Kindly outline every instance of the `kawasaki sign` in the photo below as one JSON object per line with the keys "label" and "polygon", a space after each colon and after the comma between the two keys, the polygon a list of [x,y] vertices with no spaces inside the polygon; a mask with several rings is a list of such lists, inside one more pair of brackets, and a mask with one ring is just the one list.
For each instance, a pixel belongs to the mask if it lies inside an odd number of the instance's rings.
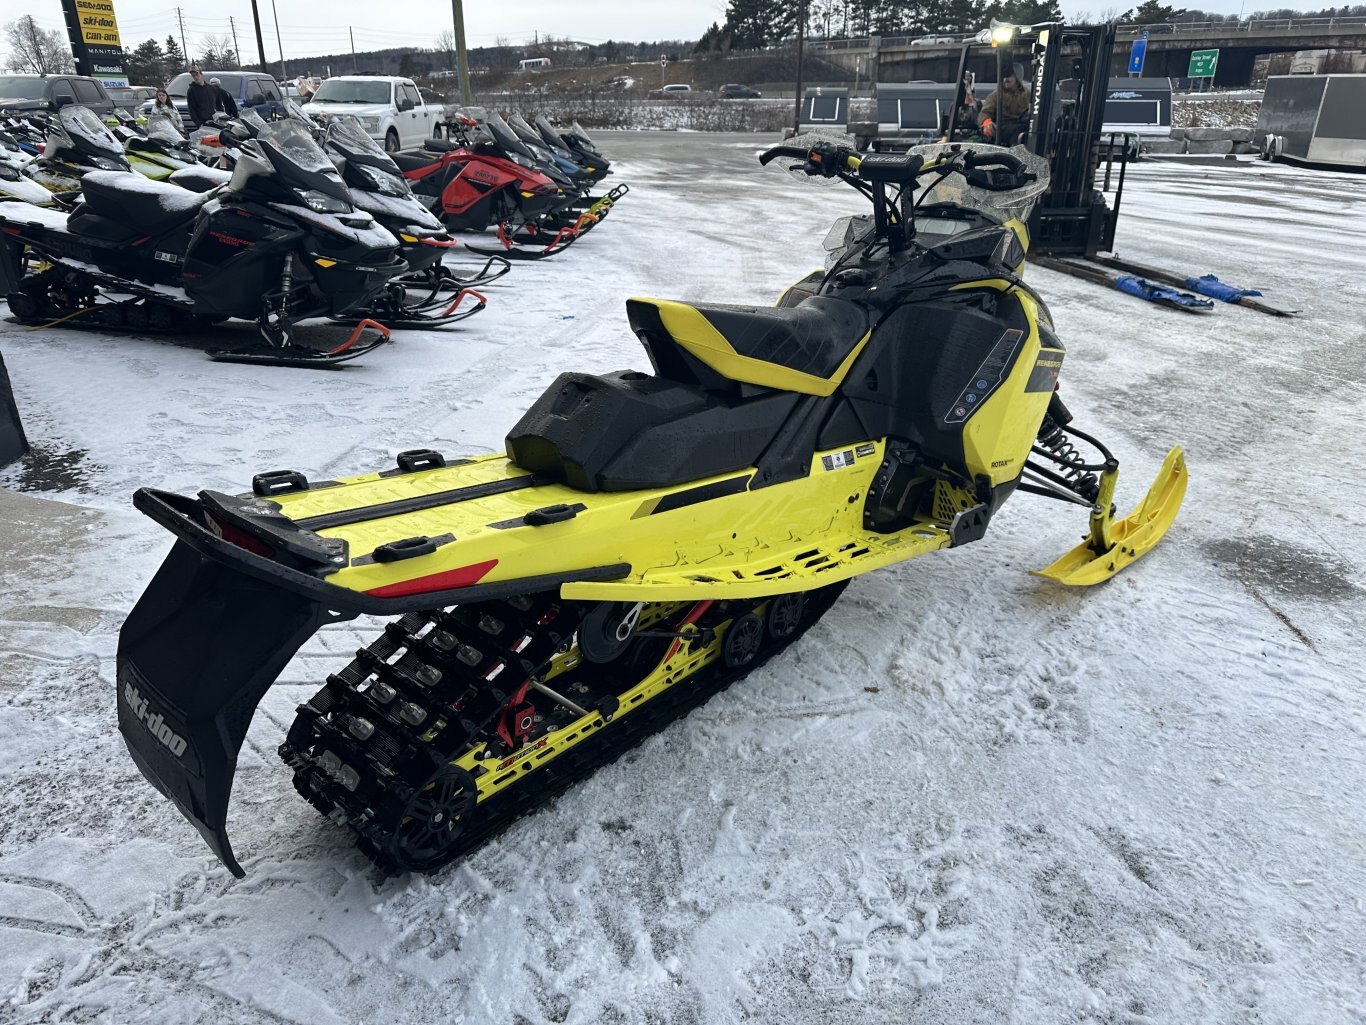
{"label": "kawasaki sign", "polygon": [[78,74],[94,78],[106,86],[125,86],[129,84],[123,65],[123,52],[112,0],[61,0],[68,34]]}

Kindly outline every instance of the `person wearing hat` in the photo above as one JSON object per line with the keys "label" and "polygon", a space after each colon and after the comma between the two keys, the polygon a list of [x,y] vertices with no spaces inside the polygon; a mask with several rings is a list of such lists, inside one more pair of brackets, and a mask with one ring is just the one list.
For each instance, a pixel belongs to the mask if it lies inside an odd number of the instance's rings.
{"label": "person wearing hat", "polygon": [[977,118],[979,129],[987,141],[1003,146],[1012,146],[1027,127],[1030,102],[1030,95],[1024,83],[1024,67],[1017,61],[1004,71],[997,89],[991,93],[983,103]]}
{"label": "person wearing hat", "polygon": [[238,113],[237,105],[233,97],[222,88],[219,77],[210,78],[210,84],[215,93],[215,109],[222,111],[230,117],[236,117]]}
{"label": "person wearing hat", "polygon": [[205,124],[212,118],[219,105],[218,97],[221,92],[206,80],[201,69],[197,66],[190,69],[191,82],[186,91],[186,98],[190,119],[196,126]]}

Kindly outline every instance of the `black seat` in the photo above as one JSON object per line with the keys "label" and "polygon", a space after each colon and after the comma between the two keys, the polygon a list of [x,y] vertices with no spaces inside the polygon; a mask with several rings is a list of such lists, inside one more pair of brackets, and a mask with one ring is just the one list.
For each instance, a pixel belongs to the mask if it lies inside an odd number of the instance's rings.
{"label": "black seat", "polygon": [[81,178],[81,187],[88,212],[111,219],[149,235],[158,235],[193,219],[209,196],[172,185],[154,181],[132,172],[92,171]]}
{"label": "black seat", "polygon": [[691,357],[725,380],[766,388],[829,396],[838,386],[869,332],[868,316],[863,306],[841,299],[814,295],[791,307],[758,307],[712,304],[689,304],[664,300],[628,299],[628,318],[661,375],[714,387],[687,357]]}
{"label": "black seat", "polygon": [[422,153],[414,153],[400,152],[389,155],[395,164],[403,171],[417,170],[428,167],[437,162],[436,158]]}

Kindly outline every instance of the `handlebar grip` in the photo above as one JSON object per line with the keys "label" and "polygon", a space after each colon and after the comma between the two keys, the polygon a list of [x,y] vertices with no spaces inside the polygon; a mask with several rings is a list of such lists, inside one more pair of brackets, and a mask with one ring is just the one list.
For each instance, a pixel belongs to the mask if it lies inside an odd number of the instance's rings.
{"label": "handlebar grip", "polygon": [[807,147],[777,146],[764,151],[759,158],[761,165],[766,165],[779,157],[786,157],[805,160],[810,151]]}
{"label": "handlebar grip", "polygon": [[1010,153],[970,153],[965,155],[964,166],[968,168],[1000,166],[1014,172],[1020,172],[1025,166],[1022,160]]}

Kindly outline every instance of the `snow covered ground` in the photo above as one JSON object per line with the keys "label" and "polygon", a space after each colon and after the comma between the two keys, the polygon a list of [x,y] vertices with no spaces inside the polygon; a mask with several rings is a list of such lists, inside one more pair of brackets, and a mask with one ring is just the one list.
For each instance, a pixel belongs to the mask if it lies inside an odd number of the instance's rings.
{"label": "snow covered ground", "polygon": [[265,700],[243,750],[230,823],[249,876],[235,881],[134,768],[114,727],[114,655],[118,626],[168,549],[169,536],[128,507],[135,486],[241,491],[254,472],[290,466],[321,478],[384,466],[403,448],[486,453],[557,372],[645,366],[621,305],[631,294],[762,303],[817,264],[828,222],[862,202],[846,189],[810,187],[754,164],[755,137],[601,135],[632,192],[601,228],[558,259],[520,267],[490,290],[490,309],[457,330],[410,334],[343,373],[221,365],[167,341],[0,325],[0,339],[29,435],[48,457],[42,469],[0,471],[0,486],[48,488],[60,505],[0,492],[0,1022],[211,1023],[772,1023],[1345,1023],[1366,1020],[1366,714],[1359,625],[1366,617],[1366,299],[1366,179],[1280,167],[1137,165],[1127,183],[1117,245],[1123,255],[1257,287],[1306,313],[1285,321],[1230,306],[1197,318],[1034,269],[1069,351],[1062,387],[1081,427],[1104,438],[1122,461],[1121,505],[1138,500],[1170,443],[1185,444],[1192,478],[1184,510],[1163,545],[1112,583],[1080,593],[1028,576],[1078,540],[1082,514],[1018,495],[982,542],[863,577],[794,649],[470,857],[433,877],[378,881],[347,837],[298,799],[274,750],[297,704],[374,629],[362,622],[327,630],[307,645]]}

